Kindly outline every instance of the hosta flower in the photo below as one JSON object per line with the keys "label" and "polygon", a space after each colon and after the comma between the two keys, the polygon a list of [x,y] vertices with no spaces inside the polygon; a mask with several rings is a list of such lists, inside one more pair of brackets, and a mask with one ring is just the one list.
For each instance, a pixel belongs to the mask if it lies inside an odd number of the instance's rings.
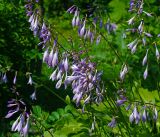
{"label": "hosta flower", "polygon": [[85,24],[86,20],[85,22],[84,20],[82,28],[80,30],[80,34],[79,32],[80,37],[84,36],[86,29],[85,28]]}
{"label": "hosta flower", "polygon": [[128,26],[129,25],[133,24],[135,16],[134,16],[126,22],[128,22]]}
{"label": "hosta flower", "polygon": [[148,64],[144,72],[143,76],[144,80],[147,78],[148,74]]}
{"label": "hosta flower", "polygon": [[56,50],[53,56],[52,62],[51,65],[53,68],[57,65],[58,65],[58,51]]}
{"label": "hosta flower", "polygon": [[147,120],[147,114],[145,108],[144,110],[141,118],[143,122],[146,122]]}
{"label": "hosta flower", "polygon": [[30,96],[31,99],[33,100],[37,100],[36,95],[36,89]]}
{"label": "hosta flower", "polygon": [[156,50],[156,55],[158,61],[160,57],[160,54],[156,45],[155,46]]}
{"label": "hosta flower", "polygon": [[[75,20],[75,22],[74,22],[77,27],[80,23],[80,20],[79,15],[78,15]],[[73,24],[72,23],[72,25],[73,25]]]}
{"label": "hosta flower", "polygon": [[24,137],[26,137],[28,135],[29,129],[29,116],[26,121],[25,126],[24,125],[22,133]]}
{"label": "hosta flower", "polygon": [[147,63],[147,59],[148,53],[148,49],[147,49],[145,57],[143,58],[142,65],[143,66]]}
{"label": "hosta flower", "polygon": [[62,83],[62,79],[59,79],[59,80],[56,85],[56,88],[59,89],[61,87]]}
{"label": "hosta flower", "polygon": [[105,29],[107,30],[108,34],[109,34],[116,31],[117,27],[118,26],[114,23],[110,23],[110,22],[109,18],[107,22],[105,25]]}
{"label": "hosta flower", "polygon": [[134,8],[135,4],[135,0],[130,0],[130,6],[129,11],[131,12]]}
{"label": "hosta flower", "polygon": [[144,32],[143,32],[146,36],[151,38],[152,37],[153,37],[150,33]]}
{"label": "hosta flower", "polygon": [[120,79],[123,81],[126,74],[127,74],[128,70],[127,66],[125,64],[121,70],[120,75]]}
{"label": "hosta flower", "polygon": [[144,21],[142,19],[139,26],[138,25],[138,30],[140,34],[143,32],[143,27]]}
{"label": "hosta flower", "polygon": [[72,26],[74,27],[76,24],[76,17],[74,16],[72,20]]}
{"label": "hosta flower", "polygon": [[45,24],[44,21],[41,29],[40,32],[40,37],[42,40],[43,41],[38,44],[41,45],[39,44],[44,44],[44,45],[51,40],[51,34],[49,30]]}
{"label": "hosta flower", "polygon": [[127,47],[132,50],[134,46],[138,44],[138,40],[136,38],[135,40],[128,44]]}
{"label": "hosta flower", "polygon": [[145,11],[142,12],[145,13],[148,17],[152,17],[151,13],[149,13]]}
{"label": "hosta flower", "polygon": [[158,112],[156,108],[157,107],[154,108],[153,117],[154,121],[157,121],[158,117]]}
{"label": "hosta flower", "polygon": [[127,98],[123,96],[121,98],[116,101],[117,106],[120,106],[124,104],[127,100]]}
{"label": "hosta flower", "polygon": [[66,57],[63,63],[64,63],[64,69],[67,73],[69,67],[68,62],[68,61],[67,57]]}
{"label": "hosta flower", "polygon": [[32,85],[33,83],[33,81],[31,75],[29,75],[29,79],[27,84],[28,84]]}
{"label": "hosta flower", "polygon": [[116,126],[116,122],[115,118],[112,118],[111,122],[108,124],[109,127],[114,128]]}
{"label": "hosta flower", "polygon": [[15,75],[13,80],[13,84],[16,84],[17,78],[17,72],[16,70]]}
{"label": "hosta flower", "polygon": [[17,131],[22,135],[20,136],[26,137],[28,133],[29,129],[29,116],[26,112],[21,114],[20,115],[17,119],[13,124],[11,130],[13,131]]}
{"label": "hosta flower", "polygon": [[[10,110],[9,109],[7,116],[6,114],[5,118],[9,118],[13,116],[16,117],[14,116],[19,115],[15,121],[13,123],[11,129],[11,131],[17,131],[19,132],[21,136],[26,137],[28,133],[29,127],[29,115],[31,115],[27,112],[28,108],[27,108],[25,103],[21,100],[11,99],[13,100],[8,101],[8,105],[7,106]],[[17,115],[14,115],[15,114]]]}
{"label": "hosta flower", "polygon": [[142,42],[145,47],[146,44],[146,39],[145,35],[142,39]]}
{"label": "hosta flower", "polygon": [[47,64],[49,57],[49,52],[47,47],[43,55],[43,62],[46,62]]}
{"label": "hosta flower", "polygon": [[18,103],[15,102],[17,101],[13,101],[13,102],[8,104],[8,107],[12,109],[10,111],[9,109],[7,116],[6,114],[5,118],[9,118],[13,116],[14,114],[18,112],[20,108],[19,107]]}
{"label": "hosta flower", "polygon": [[53,49],[50,51],[49,57],[48,55],[48,60],[47,64],[50,66],[52,66],[52,62],[54,54],[52,53],[54,52]]}
{"label": "hosta flower", "polygon": [[50,79],[53,81],[57,79],[57,69],[51,74]]}
{"label": "hosta flower", "polygon": [[71,13],[75,12],[76,6],[74,5],[70,7],[67,11],[67,12],[71,14]]}
{"label": "hosta flower", "polygon": [[101,39],[101,35],[99,35],[96,40],[96,45],[98,45],[99,44]]}
{"label": "hosta flower", "polygon": [[131,114],[129,118],[130,122],[132,123],[134,120],[136,124],[138,124],[140,120],[140,116],[138,110],[137,112],[137,107],[135,106],[132,113]]}
{"label": "hosta flower", "polygon": [[7,83],[8,79],[7,81],[7,76],[5,72],[4,75],[2,77],[2,82]]}
{"label": "hosta flower", "polygon": [[28,21],[30,22],[30,28],[33,32],[35,37],[38,33],[39,29],[39,22],[38,15],[35,14],[37,13],[33,13],[30,17]]}
{"label": "hosta flower", "polygon": [[134,54],[135,53],[137,48],[137,43],[136,46],[135,44],[131,50],[131,53]]}

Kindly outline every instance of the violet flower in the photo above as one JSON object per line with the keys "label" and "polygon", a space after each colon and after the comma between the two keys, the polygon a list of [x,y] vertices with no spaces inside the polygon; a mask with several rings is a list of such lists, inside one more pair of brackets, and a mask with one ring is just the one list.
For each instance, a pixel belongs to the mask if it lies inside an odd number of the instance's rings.
{"label": "violet flower", "polygon": [[148,75],[148,65],[147,65],[143,75],[144,80],[146,80],[146,79]]}
{"label": "violet flower", "polygon": [[7,76],[5,72],[2,78],[2,82],[7,83],[8,79],[7,81]]}
{"label": "violet flower", "polygon": [[128,72],[128,69],[126,65],[125,64],[121,70],[120,74],[120,78],[123,82],[125,76]]}
{"label": "violet flower", "polygon": [[148,49],[147,49],[145,57],[143,58],[142,65],[143,66],[147,63],[147,59],[148,53]]}
{"label": "violet flower", "polygon": [[116,101],[117,106],[120,106],[124,104],[127,100],[127,98],[123,96],[124,97],[122,97]]}
{"label": "violet flower", "polygon": [[142,121],[145,122],[147,121],[147,114],[145,108],[141,117]]}
{"label": "violet flower", "polygon": [[[72,65],[72,75],[67,77],[64,83],[67,85],[70,84],[72,84],[72,88],[74,96],[73,99],[74,100],[76,101],[77,107],[80,103],[80,100],[84,99],[85,100],[89,97],[86,103],[91,101],[92,98],[94,98],[95,102],[97,98],[98,100],[96,101],[98,102],[102,99],[97,97],[101,97],[98,94],[101,94],[100,81],[101,74],[95,70],[93,63],[88,63],[84,60],[81,61],[76,63],[77,64]],[[90,91],[95,90],[96,90],[96,93]],[[96,94],[98,96],[96,97]],[[96,89],[97,87],[97,91]],[[95,97],[93,97],[94,95]]]}
{"label": "violet flower", "polygon": [[17,78],[17,72],[16,70],[15,75],[13,80],[13,84],[16,84]]}
{"label": "violet flower", "polygon": [[111,122],[108,124],[109,127],[114,128],[116,126],[116,122],[115,118],[112,118]]}
{"label": "violet flower", "polygon": [[140,116],[138,110],[137,112],[137,107],[135,106],[133,111],[129,117],[129,120],[132,124],[134,120],[136,124],[138,124],[140,120]]}
{"label": "violet flower", "polygon": [[155,46],[156,50],[156,55],[158,61],[160,57],[160,54],[156,45]]}

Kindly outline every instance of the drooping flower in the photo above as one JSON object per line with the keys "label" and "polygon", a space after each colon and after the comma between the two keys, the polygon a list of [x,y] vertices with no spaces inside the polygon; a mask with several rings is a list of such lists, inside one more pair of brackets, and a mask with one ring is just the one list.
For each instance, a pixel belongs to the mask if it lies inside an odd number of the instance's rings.
{"label": "drooping flower", "polygon": [[158,61],[160,57],[160,54],[156,45],[155,46],[156,50],[156,55]]}
{"label": "drooping flower", "polygon": [[143,122],[146,122],[147,120],[147,114],[145,108],[144,110],[141,118]]}
{"label": "drooping flower", "polygon": [[147,63],[147,59],[148,53],[148,49],[147,49],[145,57],[143,58],[142,65],[143,66]]}
{"label": "drooping flower", "polygon": [[74,5],[70,7],[67,11],[67,12],[71,14],[71,13],[75,12],[76,6]]}
{"label": "drooping flower", "polygon": [[133,55],[136,51],[138,42],[136,45],[135,44],[131,50],[131,52]]}
{"label": "drooping flower", "polygon": [[47,63],[49,58],[49,54],[48,49],[47,47],[43,55],[43,62],[46,62]]}
{"label": "drooping flower", "polygon": [[148,74],[148,65],[147,65],[143,75],[144,80],[147,78]]}
{"label": "drooping flower", "polygon": [[33,100],[37,100],[36,95],[36,89],[30,96],[31,99]]}
{"label": "drooping flower", "polygon": [[99,35],[96,40],[96,45],[98,45],[99,44],[101,39],[101,35]]}
{"label": "drooping flower", "polygon": [[135,40],[128,44],[127,46],[129,49],[133,49],[134,46],[138,44],[138,39],[135,39]]}
{"label": "drooping flower", "polygon": [[127,100],[128,99],[124,96],[121,97],[121,98],[116,101],[117,106],[120,106],[124,104]]}
{"label": "drooping flower", "polygon": [[139,121],[140,120],[140,116],[138,110],[137,112],[137,107],[135,106],[133,111],[135,122],[137,125]]}
{"label": "drooping flower", "polygon": [[32,85],[33,83],[33,81],[31,75],[29,75],[29,79],[27,84],[28,84]]}
{"label": "drooping flower", "polygon": [[129,25],[133,24],[135,16],[134,16],[126,22],[128,22],[128,26]]}
{"label": "drooping flower", "polygon": [[5,118],[9,118],[13,116],[15,113],[19,112],[20,108],[19,102],[17,100],[13,99],[10,101],[8,101],[8,103],[7,107],[11,108],[10,109],[5,117]]}
{"label": "drooping flower", "polygon": [[13,84],[16,84],[17,78],[17,72],[16,70],[15,75],[13,80]]}
{"label": "drooping flower", "polygon": [[158,112],[156,108],[157,107],[154,107],[153,118],[154,121],[157,121],[158,117]]}
{"label": "drooping flower", "polygon": [[57,76],[57,69],[51,74],[50,78],[52,81],[56,80]]}
{"label": "drooping flower", "polygon": [[52,63],[52,67],[54,68],[57,64],[58,66],[58,52],[57,49],[53,56]]}
{"label": "drooping flower", "polygon": [[27,118],[24,128],[23,126],[23,130],[22,133],[23,131],[23,136],[26,137],[28,135],[29,129],[29,117],[27,117]]}
{"label": "drooping flower", "polygon": [[120,75],[120,79],[123,81],[126,74],[127,74],[128,70],[127,66],[125,65],[124,65],[121,70]]}
{"label": "drooping flower", "polygon": [[111,121],[108,125],[109,127],[114,128],[116,125],[116,119],[114,118],[113,117]]}
{"label": "drooping flower", "polygon": [[80,37],[84,36],[86,29],[85,28],[85,24],[86,20],[85,22],[84,20],[82,28],[80,30],[80,34],[79,32]]}
{"label": "drooping flower", "polygon": [[152,37],[153,37],[150,33],[144,32],[143,32],[146,36],[151,38]]}
{"label": "drooping flower", "polygon": [[2,82],[7,83],[8,81],[6,73],[5,72],[2,78]]}
{"label": "drooping flower", "polygon": [[137,112],[137,107],[135,106],[132,113],[131,114],[129,118],[129,120],[132,124],[133,120],[136,124],[138,124],[140,120],[140,116],[138,110]]}
{"label": "drooping flower", "polygon": [[139,26],[138,25],[138,30],[141,35],[143,31],[143,26],[144,22],[142,19]]}

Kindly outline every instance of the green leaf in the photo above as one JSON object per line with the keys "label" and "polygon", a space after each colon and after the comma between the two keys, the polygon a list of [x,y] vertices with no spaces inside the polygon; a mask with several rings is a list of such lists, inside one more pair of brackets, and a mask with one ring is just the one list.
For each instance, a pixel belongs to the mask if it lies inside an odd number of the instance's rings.
{"label": "green leaf", "polygon": [[51,115],[52,116],[57,120],[60,118],[59,113],[57,112],[52,112]]}
{"label": "green leaf", "polygon": [[64,109],[60,108],[58,108],[57,111],[61,117],[62,116],[65,114]]}
{"label": "green leaf", "polygon": [[33,106],[33,113],[38,116],[41,116],[42,111],[40,106]]}

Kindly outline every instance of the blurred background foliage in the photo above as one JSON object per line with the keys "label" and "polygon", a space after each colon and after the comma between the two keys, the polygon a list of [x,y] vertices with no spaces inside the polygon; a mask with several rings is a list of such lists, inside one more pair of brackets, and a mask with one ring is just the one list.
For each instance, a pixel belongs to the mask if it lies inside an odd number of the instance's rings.
{"label": "blurred background foliage", "polygon": [[[17,90],[25,101],[30,106],[33,111],[33,117],[30,134],[32,137],[43,135],[46,137],[50,137],[52,133],[56,137],[76,137],[97,136],[96,133],[100,132],[102,136],[120,136],[119,127],[112,130],[107,125],[111,118],[112,112],[110,106],[106,106],[102,103],[99,107],[95,105],[87,107],[92,113],[96,114],[97,119],[96,119],[99,124],[103,125],[95,134],[89,132],[94,118],[90,117],[86,114],[82,115],[80,109],[76,109],[70,98],[72,98],[72,91],[63,89],[55,90],[55,83],[48,80],[52,71],[44,64],[42,64],[42,51],[41,47],[38,47],[39,40],[35,38],[29,28],[28,18],[26,16],[24,6],[25,2],[22,0],[1,0],[0,3],[0,72],[7,74],[8,82],[7,84],[0,83],[0,136],[4,137],[11,136],[13,137],[20,136],[16,133],[10,133],[11,121],[13,119],[6,120],[4,117],[7,111],[6,105],[8,100],[15,97],[11,90],[13,78],[16,70],[18,71],[17,86]],[[150,60],[149,77],[146,81],[142,80],[144,68],[141,67],[141,62],[145,54],[145,50],[141,49],[135,55],[131,55],[126,46],[132,40],[134,36],[126,40],[122,37],[124,30],[128,27],[126,22],[131,16],[128,12],[129,0],[85,0],[41,0],[45,20],[66,38],[65,40],[62,36],[58,37],[62,44],[68,48],[72,48],[67,45],[66,40],[72,39],[76,45],[75,49],[80,48],[81,39],[77,39],[77,33],[75,29],[72,29],[71,23],[72,17],[66,13],[67,9],[74,4],[80,8],[83,15],[88,17],[91,21],[95,17],[102,18],[105,24],[109,17],[111,22],[116,23],[118,28],[115,34],[111,35],[107,35],[107,31],[102,30],[108,41],[102,40],[98,46],[94,43],[88,52],[92,61],[96,62],[99,70],[103,70],[103,79],[106,85],[107,91],[106,96],[110,96],[109,100],[112,101],[115,97],[116,92],[118,88],[123,87],[115,82],[118,80],[120,70],[123,62],[128,61],[130,72],[126,79],[124,86],[127,90],[129,98],[133,98],[128,92],[132,92],[136,95],[138,91],[143,100],[159,103],[159,94],[158,93],[160,76],[159,65],[156,61],[153,52],[149,58]],[[149,127],[151,123],[144,127],[143,125],[138,127],[125,122],[128,121],[128,114],[119,113],[120,117],[118,121],[120,123],[121,129],[124,135],[128,134],[134,136],[139,132],[139,137],[159,135],[159,128],[155,131]],[[159,33],[159,25],[158,21],[160,12],[159,7],[159,0],[147,0],[146,9],[153,13],[158,18],[154,23],[152,18],[146,21],[150,26],[147,28],[154,33]],[[37,100],[33,102],[29,101],[29,97],[34,90],[34,87],[27,85],[27,81],[26,72],[31,72],[36,85],[37,95]],[[117,52],[120,57],[116,56],[112,48]],[[125,112],[125,107],[117,112]],[[158,38],[156,43],[160,44]]]}

